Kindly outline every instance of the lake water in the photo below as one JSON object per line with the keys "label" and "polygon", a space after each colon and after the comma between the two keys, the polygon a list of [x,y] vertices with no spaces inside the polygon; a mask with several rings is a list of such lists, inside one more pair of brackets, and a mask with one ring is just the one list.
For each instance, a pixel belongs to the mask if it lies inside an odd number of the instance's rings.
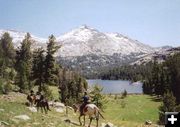
{"label": "lake water", "polygon": [[120,80],[107,80],[93,79],[89,79],[91,80],[87,80],[89,87],[91,87],[96,84],[97,84],[103,87],[103,91],[102,92],[107,94],[110,93],[121,93],[125,90],[129,93],[143,93],[142,88],[142,83],[140,82],[131,83],[130,81]]}

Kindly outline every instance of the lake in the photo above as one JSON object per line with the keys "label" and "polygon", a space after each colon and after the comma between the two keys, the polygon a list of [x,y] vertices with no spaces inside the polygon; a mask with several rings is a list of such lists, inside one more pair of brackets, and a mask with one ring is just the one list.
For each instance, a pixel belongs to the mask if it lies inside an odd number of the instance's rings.
{"label": "lake", "polygon": [[136,93],[140,94],[143,93],[142,88],[142,83],[140,82],[131,83],[130,81],[122,80],[109,80],[93,79],[89,79],[91,80],[87,80],[89,87],[91,87],[96,84],[97,84],[103,87],[103,91],[102,92],[106,94],[111,93],[121,93],[125,90],[129,93]]}

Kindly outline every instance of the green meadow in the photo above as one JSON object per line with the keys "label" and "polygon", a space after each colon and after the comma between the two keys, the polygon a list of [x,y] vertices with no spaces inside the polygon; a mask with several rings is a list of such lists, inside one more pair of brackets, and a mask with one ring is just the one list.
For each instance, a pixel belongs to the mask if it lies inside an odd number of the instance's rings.
{"label": "green meadow", "polygon": [[[158,107],[160,106],[161,102],[155,101],[156,99],[155,97],[147,95],[129,95],[125,98],[121,100],[120,95],[115,99],[115,95],[105,95],[106,97],[107,102],[105,105],[106,108],[102,111],[101,111],[105,118],[105,120],[101,119],[100,121],[100,125],[101,127],[101,123],[107,123],[109,122],[114,124],[115,126],[120,127],[144,127],[145,125],[145,121],[148,120],[152,121],[153,124],[148,127],[153,127],[157,125],[158,115]],[[1,123],[1,125],[13,127],[70,127],[68,126],[74,127],[78,127],[78,125],[67,123],[64,120],[68,119],[73,122],[78,124],[78,114],[75,114],[72,110],[68,109],[68,114],[64,113],[60,113],[56,112],[52,107],[51,109],[53,110],[45,114],[40,112],[31,112],[25,105],[26,99],[26,95],[14,93],[10,93],[9,95],[0,95],[0,109],[4,109],[4,111],[0,111],[0,120],[8,123],[7,125],[2,122]],[[21,115],[24,114],[28,115],[31,119],[26,121],[13,118],[17,115]],[[55,98],[59,97],[58,96],[56,88],[55,87],[50,89],[54,90],[53,91],[53,93],[56,97]],[[93,120],[92,127],[94,127],[96,122],[94,121]],[[87,125],[89,121],[87,117],[86,122]]]}

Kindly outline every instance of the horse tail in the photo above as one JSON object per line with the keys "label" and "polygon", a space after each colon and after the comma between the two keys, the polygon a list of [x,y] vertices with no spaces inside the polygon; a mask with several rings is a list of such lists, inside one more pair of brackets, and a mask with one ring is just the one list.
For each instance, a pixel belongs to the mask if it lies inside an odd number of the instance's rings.
{"label": "horse tail", "polygon": [[101,114],[99,110],[98,111],[99,115],[105,120],[104,116]]}

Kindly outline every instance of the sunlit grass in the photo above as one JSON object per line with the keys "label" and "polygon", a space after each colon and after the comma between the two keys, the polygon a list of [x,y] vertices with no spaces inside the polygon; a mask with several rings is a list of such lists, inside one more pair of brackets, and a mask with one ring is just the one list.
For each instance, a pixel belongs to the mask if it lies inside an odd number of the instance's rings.
{"label": "sunlit grass", "polygon": [[[101,113],[105,116],[105,120],[100,119],[100,123],[105,123],[110,122],[119,127],[138,127],[142,125],[144,125],[145,120],[151,120],[155,125],[158,119],[158,108],[161,102],[157,102],[153,101],[153,97],[152,96],[144,95],[128,95],[126,99],[121,99],[119,98],[115,100],[114,94],[110,96],[106,95],[106,99],[108,100],[108,103],[106,103],[106,109]],[[69,127],[69,124],[65,123],[63,119],[69,119],[78,123],[78,114],[74,115],[73,111],[69,110],[68,118],[66,115],[64,111],[64,113],[59,113],[52,109],[52,111],[51,111],[46,115],[40,112],[36,113],[34,113],[30,112],[28,108],[26,107],[24,103],[26,102],[26,96],[24,95],[19,96],[11,95],[14,96],[12,100],[7,100],[2,97],[2,95],[0,95],[0,109],[4,109],[4,111],[0,111],[0,121],[4,121],[8,123],[13,127],[46,127],[50,126],[51,127]],[[20,120],[16,120],[13,116],[24,114],[25,114],[29,116],[31,119],[27,121]],[[55,98],[58,98],[59,96],[57,87],[53,87],[49,88],[51,89]],[[92,125],[95,125],[96,121],[93,121]],[[75,125],[71,125],[71,127],[78,127]],[[86,123],[90,122],[89,121],[87,117]]]}

